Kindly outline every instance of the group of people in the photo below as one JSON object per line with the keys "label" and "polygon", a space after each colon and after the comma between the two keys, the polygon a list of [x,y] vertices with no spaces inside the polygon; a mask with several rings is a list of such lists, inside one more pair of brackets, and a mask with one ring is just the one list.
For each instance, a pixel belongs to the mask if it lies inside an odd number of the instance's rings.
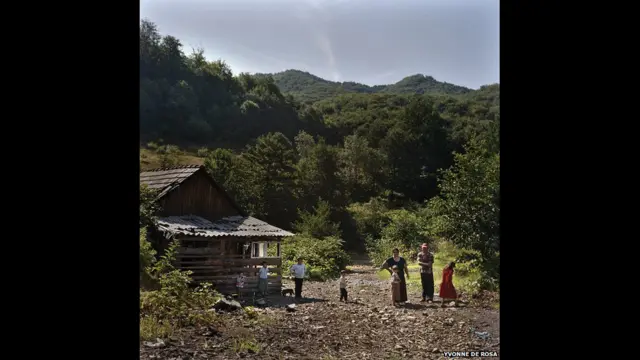
{"label": "group of people", "polygon": [[[409,280],[409,273],[406,260],[399,255],[398,248],[392,250],[392,256],[382,264],[381,268],[391,272],[391,304],[395,306],[408,301],[406,282],[405,277]],[[418,254],[417,261],[420,267],[420,271],[422,290],[422,297],[421,302],[433,302],[434,296],[434,280],[433,271],[434,255],[429,251],[429,247],[426,243],[421,245],[421,250]],[[443,268],[443,277],[440,285],[439,296],[442,300],[443,307],[445,300],[457,300],[457,294],[453,284],[454,262],[451,262]],[[298,258],[296,263],[288,270],[294,278],[295,287],[294,294],[296,300],[301,299],[303,281],[308,275],[308,269],[303,262],[303,258]],[[264,296],[267,291],[268,268],[265,261],[259,271],[258,291]],[[346,271],[342,270],[339,282],[340,292],[340,301],[347,301],[348,294],[347,290]],[[246,278],[243,272],[236,280],[236,287],[239,295],[244,287]]]}
{"label": "group of people", "polygon": [[[404,258],[399,255],[399,251],[397,248],[392,250],[392,256],[383,263],[381,269],[385,269],[391,273],[391,303],[395,306],[408,301],[405,276],[409,278],[407,263]],[[421,250],[418,254],[417,260],[420,267],[420,271],[422,290],[422,297],[421,302],[432,302],[434,297],[434,285],[433,268],[434,256],[430,251],[427,243],[421,245]],[[439,295],[442,300],[442,307],[446,299],[457,300],[457,294],[453,282],[453,275],[455,263],[451,261],[443,270],[443,276],[440,288]]]}
{"label": "group of people", "polygon": [[[308,272],[302,258],[298,258],[297,264],[295,264],[289,269],[294,278],[295,286],[295,298],[300,300],[301,296],[303,279],[307,277]],[[268,277],[268,270],[267,263],[263,261],[261,265],[262,265],[258,272],[258,292],[263,296],[267,295]],[[239,275],[236,279],[235,287],[239,298],[242,298],[241,294],[246,285],[246,277],[244,272],[239,274]]]}

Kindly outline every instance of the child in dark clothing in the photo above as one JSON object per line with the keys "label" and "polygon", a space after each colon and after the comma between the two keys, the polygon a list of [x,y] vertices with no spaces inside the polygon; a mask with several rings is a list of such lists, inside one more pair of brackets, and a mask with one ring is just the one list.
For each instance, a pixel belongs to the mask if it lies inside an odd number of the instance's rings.
{"label": "child in dark clothing", "polygon": [[346,282],[346,271],[342,269],[340,279],[340,301],[344,300],[345,304],[347,301],[347,296],[348,296],[346,288],[347,283]]}

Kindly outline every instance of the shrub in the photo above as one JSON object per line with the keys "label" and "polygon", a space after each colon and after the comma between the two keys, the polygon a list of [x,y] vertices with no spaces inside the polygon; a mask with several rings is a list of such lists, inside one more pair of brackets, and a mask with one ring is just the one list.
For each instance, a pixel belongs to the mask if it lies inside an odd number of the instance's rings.
{"label": "shrub", "polygon": [[151,288],[153,285],[153,277],[149,270],[156,262],[156,252],[153,248],[151,244],[147,239],[147,232],[145,228],[140,228],[140,257],[139,261],[140,265],[140,276],[141,286],[144,288]]}
{"label": "shrub", "polygon": [[198,157],[206,158],[209,154],[210,152],[208,148],[204,147],[197,149],[197,153]]}
{"label": "shrub", "polygon": [[302,257],[310,268],[312,275],[316,275],[323,280],[339,276],[340,270],[344,269],[350,262],[350,256],[344,251],[342,239],[334,237],[328,237],[320,239],[311,237],[303,234],[284,240],[282,246],[282,254],[283,264],[285,271],[291,266],[296,263],[298,257]]}
{"label": "shrub", "polygon": [[221,296],[212,290],[209,284],[203,284],[193,290],[190,287],[191,280],[189,271],[182,271],[174,267],[172,263],[175,259],[176,252],[179,242],[173,241],[163,255],[145,270],[158,282],[158,289],[151,291],[141,291],[140,298],[140,306],[141,324],[149,324],[156,323],[166,328],[170,327],[174,328],[201,323],[207,323],[213,320],[215,313],[207,311]]}
{"label": "shrub", "polygon": [[140,318],[140,338],[143,340],[150,340],[158,338],[166,338],[172,335],[174,330],[172,326],[167,322],[163,322],[159,320],[153,316],[146,316]]}
{"label": "shrub", "polygon": [[410,250],[406,247],[400,242],[395,239],[387,238],[384,238],[376,240],[367,240],[367,252],[372,261],[373,261],[374,265],[379,266],[392,255],[392,251],[394,248],[398,248],[400,252],[401,256],[406,258],[406,254],[410,253]]}
{"label": "shrub", "polygon": [[431,239],[426,234],[424,224],[421,218],[414,212],[403,209],[389,211],[384,215],[389,219],[389,223],[381,230],[379,239],[369,239],[367,242],[367,250],[370,257],[376,264],[382,264],[382,262],[392,255],[392,250],[397,247],[402,255],[408,261],[414,260],[420,245],[425,242],[433,245]]}
{"label": "shrub", "polygon": [[361,237],[366,240],[376,239],[380,238],[380,234],[384,228],[391,220],[388,215],[389,210],[387,202],[381,198],[374,198],[366,203],[359,203],[351,204],[347,209],[355,222],[357,230]]}

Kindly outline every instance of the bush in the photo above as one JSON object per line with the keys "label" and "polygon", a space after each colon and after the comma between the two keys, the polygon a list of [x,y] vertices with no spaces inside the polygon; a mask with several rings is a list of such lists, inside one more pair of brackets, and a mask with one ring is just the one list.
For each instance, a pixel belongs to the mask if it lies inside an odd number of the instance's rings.
{"label": "bush", "polygon": [[379,266],[390,257],[392,256],[392,251],[394,248],[398,248],[401,256],[405,257],[406,261],[411,260],[406,258],[410,251],[407,247],[403,246],[403,244],[395,239],[387,238],[384,238],[376,240],[367,240],[367,252],[372,261],[373,261],[374,265]]}
{"label": "bush", "polygon": [[367,249],[369,256],[376,264],[380,264],[392,255],[392,249],[398,248],[402,256],[408,261],[414,260],[421,243],[428,243],[432,246],[432,242],[426,234],[422,219],[414,212],[402,209],[403,210],[391,210],[384,215],[389,218],[389,223],[381,230],[380,239],[369,239],[367,242]]}
{"label": "bush", "polygon": [[152,288],[154,280],[149,270],[155,264],[156,260],[156,252],[153,248],[151,244],[147,239],[147,232],[145,228],[140,228],[140,257],[139,261],[140,265],[140,276],[141,286],[144,288]]}
{"label": "bush", "polygon": [[158,289],[151,291],[141,291],[140,298],[140,305],[141,327],[143,323],[148,325],[157,324],[157,327],[167,329],[202,323],[207,323],[213,320],[215,313],[207,311],[220,297],[218,293],[212,291],[209,284],[202,284],[193,291],[190,287],[190,271],[185,272],[175,268],[172,263],[175,259],[176,252],[179,242],[173,241],[160,259],[154,262],[152,266],[146,267],[145,271],[158,282]]}
{"label": "bush", "polygon": [[311,270],[311,275],[315,275],[322,280],[338,277],[341,270],[345,268],[350,262],[350,256],[344,251],[342,239],[334,237],[328,237],[320,239],[311,237],[307,235],[299,235],[292,238],[285,239],[282,244],[282,251],[283,269],[287,270],[296,263],[298,257],[302,257]]}
{"label": "bush", "polygon": [[174,330],[170,324],[159,320],[153,316],[146,316],[140,318],[140,338],[143,340],[150,340],[158,338],[167,338],[172,335]]}
{"label": "bush", "polygon": [[379,198],[374,198],[366,203],[359,203],[351,204],[347,209],[355,222],[357,230],[363,240],[368,240],[380,238],[383,229],[391,220],[388,215],[389,211],[388,205],[385,199]]}

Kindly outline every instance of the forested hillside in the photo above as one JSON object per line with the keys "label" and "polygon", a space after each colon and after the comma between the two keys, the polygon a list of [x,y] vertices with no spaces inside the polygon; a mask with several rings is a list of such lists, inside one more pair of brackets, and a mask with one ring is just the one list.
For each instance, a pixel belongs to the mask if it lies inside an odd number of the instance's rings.
{"label": "forested hillside", "polygon": [[499,156],[500,86],[495,84],[474,91],[419,75],[410,76],[393,85],[371,87],[354,83],[334,83],[300,71],[292,70],[273,75],[233,74],[223,61],[207,61],[201,51],[185,55],[179,40],[171,36],[161,36],[152,22],[142,21],[140,29],[140,110],[141,144],[144,148],[140,164],[169,166],[184,161],[195,164],[199,156],[207,168],[251,214],[284,229],[292,229],[303,235],[296,242],[310,246],[322,246],[315,252],[330,251],[343,239],[347,248],[366,250],[376,259],[397,246],[410,253],[422,242],[450,241],[460,249],[459,258],[470,264],[468,270],[482,273],[482,288],[499,282]]}
{"label": "forested hillside", "polygon": [[311,102],[324,99],[338,95],[352,93],[364,93],[415,94],[435,94],[440,93],[453,95],[454,94],[464,94],[472,91],[471,89],[436,80],[432,77],[419,74],[408,76],[394,84],[370,86],[354,82],[337,82],[329,81],[303,71],[295,70],[287,70],[282,72],[273,74],[257,74],[257,76],[264,77],[272,76],[276,84],[283,93],[293,95],[297,100],[305,102]]}

